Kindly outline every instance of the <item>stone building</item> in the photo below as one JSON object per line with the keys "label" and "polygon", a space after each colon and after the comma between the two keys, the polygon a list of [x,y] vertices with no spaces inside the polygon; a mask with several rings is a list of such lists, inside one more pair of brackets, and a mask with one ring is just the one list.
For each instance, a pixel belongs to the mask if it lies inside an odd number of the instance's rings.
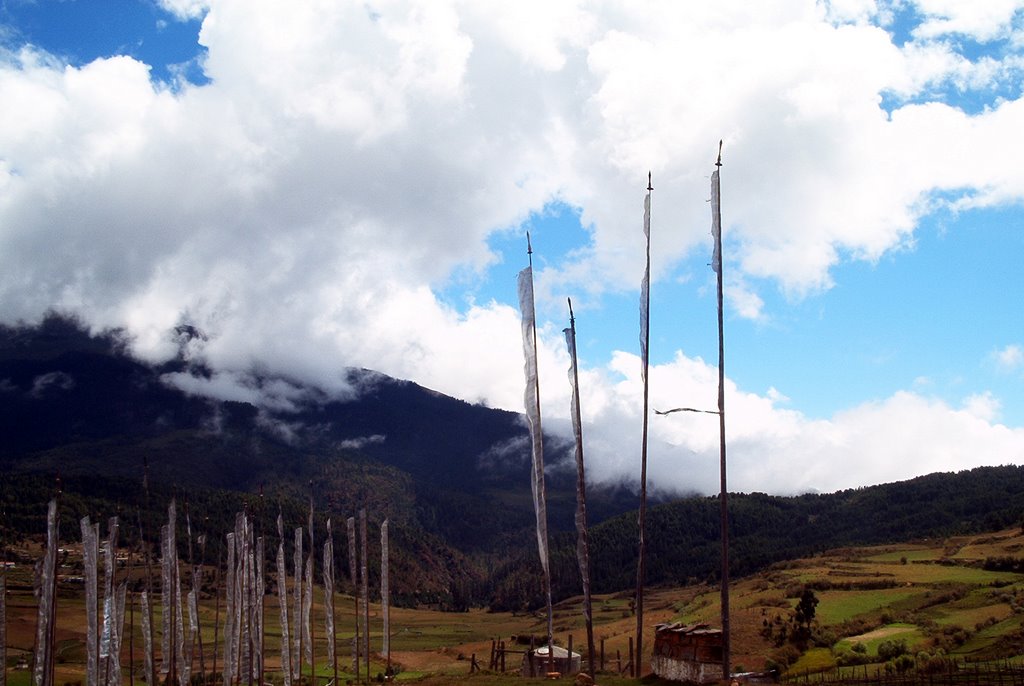
{"label": "stone building", "polygon": [[655,627],[655,639],[651,664],[653,672],[659,677],[671,680],[702,684],[719,682],[722,678],[723,640],[722,630],[712,629],[706,624],[685,625],[680,623],[660,624]]}

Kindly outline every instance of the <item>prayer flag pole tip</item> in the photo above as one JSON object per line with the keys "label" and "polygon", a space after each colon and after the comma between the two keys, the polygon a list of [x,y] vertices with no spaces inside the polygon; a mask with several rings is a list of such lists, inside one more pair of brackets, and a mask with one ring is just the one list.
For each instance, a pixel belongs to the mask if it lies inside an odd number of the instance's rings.
{"label": "prayer flag pole tip", "polygon": [[573,324],[574,322],[574,317],[571,300],[571,297],[567,297],[568,306],[570,315],[570,323]]}
{"label": "prayer flag pole tip", "polygon": [[722,160],[721,162],[722,154],[723,140],[720,139],[718,155],[717,160],[715,166],[720,168],[722,165]]}
{"label": "prayer flag pole tip", "polygon": [[652,176],[650,170],[648,173],[648,185],[647,190],[649,191],[653,191],[653,189],[651,177]]}

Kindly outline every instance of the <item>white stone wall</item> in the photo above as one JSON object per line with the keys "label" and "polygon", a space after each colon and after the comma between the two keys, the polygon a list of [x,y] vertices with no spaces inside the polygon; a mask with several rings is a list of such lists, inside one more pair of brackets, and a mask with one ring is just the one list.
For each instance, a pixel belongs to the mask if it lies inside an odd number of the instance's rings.
{"label": "white stone wall", "polygon": [[653,672],[659,677],[670,680],[701,684],[718,682],[722,677],[721,664],[705,663],[678,660],[662,656],[654,655],[651,664]]}

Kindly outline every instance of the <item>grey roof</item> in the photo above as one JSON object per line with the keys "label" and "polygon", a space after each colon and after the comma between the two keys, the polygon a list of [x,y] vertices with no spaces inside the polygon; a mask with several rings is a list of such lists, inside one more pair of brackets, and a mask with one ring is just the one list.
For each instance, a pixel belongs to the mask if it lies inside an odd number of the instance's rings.
{"label": "grey roof", "polygon": [[690,624],[679,623],[665,623],[656,625],[655,628],[656,633],[663,632],[669,632],[679,634],[706,635],[713,635],[722,633],[721,629],[712,629],[709,624],[704,623]]}

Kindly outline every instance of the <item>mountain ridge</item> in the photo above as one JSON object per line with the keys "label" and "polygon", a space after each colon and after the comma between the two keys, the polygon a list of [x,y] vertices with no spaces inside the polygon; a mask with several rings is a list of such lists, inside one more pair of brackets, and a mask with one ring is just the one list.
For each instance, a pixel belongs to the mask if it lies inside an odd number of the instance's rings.
{"label": "mountain ridge", "polygon": [[[310,391],[313,401],[276,412],[247,402],[197,397],[165,382],[169,373],[211,374],[208,370],[179,358],[155,367],[130,358],[116,332],[93,337],[72,321],[52,317],[37,327],[0,327],[0,466],[7,474],[2,490],[5,538],[36,532],[55,474],[62,474],[70,516],[123,510],[156,527],[170,497],[188,498],[214,531],[224,528],[240,508],[260,513],[266,531],[273,531],[274,504],[298,524],[307,498],[313,496],[318,512],[346,517],[365,507],[373,524],[390,517],[405,579],[395,582],[396,593],[410,603],[435,602],[454,609],[482,603],[497,609],[528,609],[541,604],[526,430],[520,415],[473,404],[367,370],[347,370],[349,383],[362,389],[357,398],[335,399]],[[1019,523],[1024,507],[1024,469],[1010,464],[837,492],[783,497],[756,493],[730,495],[732,574],[747,575],[769,564],[831,548],[999,528]],[[716,497],[688,497],[652,503],[648,520],[648,583],[669,584],[716,579],[719,571],[718,501]],[[628,488],[588,486],[595,591],[619,591],[635,584],[636,496]],[[578,594],[579,578],[574,552],[575,475],[554,470],[547,481],[552,574],[558,599]],[[152,505],[137,488],[145,475],[153,490]]]}

